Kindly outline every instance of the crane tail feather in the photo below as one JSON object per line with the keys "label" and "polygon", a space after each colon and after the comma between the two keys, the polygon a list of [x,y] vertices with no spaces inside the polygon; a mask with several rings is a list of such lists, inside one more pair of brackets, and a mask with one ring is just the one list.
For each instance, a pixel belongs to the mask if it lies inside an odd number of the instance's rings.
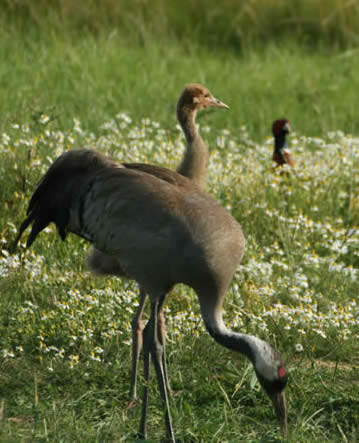
{"label": "crane tail feather", "polygon": [[24,231],[25,231],[32,221],[31,213],[23,222],[20,227],[19,230],[18,234],[15,239],[12,245],[12,250],[15,251],[17,247],[19,241]]}
{"label": "crane tail feather", "polygon": [[[29,236],[26,243],[26,248],[29,248],[35,240],[37,236],[42,230],[46,228],[51,221],[47,218],[36,217],[32,211],[21,225],[18,233],[13,243],[12,250],[16,250],[16,248],[24,232],[32,222],[33,225]],[[60,236],[63,238],[63,235]]]}
{"label": "crane tail feather", "polygon": [[26,244],[26,248],[29,248],[35,240],[37,236],[41,231],[47,227],[50,222],[50,220],[38,219],[40,220],[35,220],[31,231]]}

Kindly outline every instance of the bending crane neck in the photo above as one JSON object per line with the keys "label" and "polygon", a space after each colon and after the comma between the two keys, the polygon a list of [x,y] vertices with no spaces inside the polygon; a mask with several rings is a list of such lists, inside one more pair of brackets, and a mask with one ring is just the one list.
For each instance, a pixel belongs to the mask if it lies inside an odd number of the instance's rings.
{"label": "bending crane neck", "polygon": [[197,184],[200,188],[204,188],[205,186],[207,174],[208,154],[208,149],[206,145],[203,141],[200,135],[195,121],[196,111],[191,110],[186,112],[185,110],[178,110],[177,114],[178,120],[183,130],[187,144],[183,159],[177,169],[177,172],[189,178]]}
{"label": "bending crane neck", "polygon": [[239,352],[244,355],[254,364],[255,358],[255,354],[252,341],[256,338],[249,335],[234,332],[227,328],[222,320],[216,324],[206,325],[208,331],[213,338],[217,342],[228,349],[233,350]]}
{"label": "bending crane neck", "polygon": [[226,327],[223,320],[222,308],[223,300],[222,298],[217,299],[213,298],[200,298],[201,312],[206,327],[209,333],[214,339],[216,342],[229,349],[239,352],[244,355],[254,364],[256,355],[256,342],[260,340],[253,336],[235,332]]}

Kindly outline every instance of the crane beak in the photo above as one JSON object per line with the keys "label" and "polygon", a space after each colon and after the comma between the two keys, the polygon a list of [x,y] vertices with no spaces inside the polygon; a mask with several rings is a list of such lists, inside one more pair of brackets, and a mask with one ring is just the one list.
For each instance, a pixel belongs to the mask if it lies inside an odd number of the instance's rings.
{"label": "crane beak", "polygon": [[273,394],[270,397],[274,406],[277,417],[282,431],[284,436],[288,435],[287,434],[287,422],[286,401],[284,389],[282,392]]}
{"label": "crane beak", "polygon": [[210,102],[210,106],[212,106],[220,108],[230,109],[229,106],[217,99],[213,97],[212,97]]}
{"label": "crane beak", "polygon": [[287,132],[288,133],[290,133],[292,129],[288,121],[283,127],[283,130]]}

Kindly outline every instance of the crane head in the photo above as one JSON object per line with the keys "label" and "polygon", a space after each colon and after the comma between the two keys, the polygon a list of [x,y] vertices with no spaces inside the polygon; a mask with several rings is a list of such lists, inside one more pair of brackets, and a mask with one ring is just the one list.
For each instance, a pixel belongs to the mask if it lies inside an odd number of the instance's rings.
{"label": "crane head", "polygon": [[287,422],[286,401],[284,389],[287,383],[288,376],[284,361],[280,353],[275,350],[266,342],[254,336],[247,336],[251,347],[250,357],[252,361],[258,380],[262,387],[273,403],[279,423],[284,435],[287,433]]}
{"label": "crane head", "polygon": [[283,363],[277,367],[277,376],[273,379],[265,378],[257,372],[257,377],[260,383],[264,390],[272,401],[279,424],[284,435],[288,434],[287,433],[287,421],[286,400],[284,388],[285,388],[287,381],[287,372]]}
{"label": "crane head", "polygon": [[198,110],[210,107],[224,108],[229,109],[227,105],[216,98],[212,94],[204,85],[193,83],[186,86],[179,99],[177,107],[178,111],[179,109],[186,108],[192,111],[198,111]]}
{"label": "crane head", "polygon": [[281,134],[288,134],[291,130],[290,123],[288,119],[277,119],[279,120],[275,120],[272,125],[272,132],[274,137],[276,137],[280,135]]}

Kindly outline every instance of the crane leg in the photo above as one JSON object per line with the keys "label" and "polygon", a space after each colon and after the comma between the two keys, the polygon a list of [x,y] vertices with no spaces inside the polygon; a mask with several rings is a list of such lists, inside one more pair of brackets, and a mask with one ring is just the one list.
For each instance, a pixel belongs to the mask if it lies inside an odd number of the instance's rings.
{"label": "crane leg", "polygon": [[139,305],[136,312],[135,316],[132,321],[132,366],[131,375],[130,398],[130,402],[128,408],[133,406],[137,399],[137,378],[139,358],[142,349],[143,343],[143,330],[142,317],[144,309],[146,298],[146,294],[145,290],[141,286],[140,291],[140,296]]}
{"label": "crane leg", "polygon": [[[132,366],[131,375],[130,398],[129,408],[133,407],[137,399],[137,379],[139,359],[143,344],[143,330],[142,317],[144,309],[146,297],[146,294],[143,288],[140,288],[140,301],[135,316],[132,321]],[[166,297],[163,297],[160,301],[158,307],[158,336],[163,348],[163,353],[162,364],[163,364],[165,380],[168,394],[172,392],[169,383],[167,367],[165,342],[166,340],[166,327],[163,309]]]}
{"label": "crane leg", "polygon": [[163,363],[163,346],[159,337],[159,324],[158,319],[160,307],[163,306],[165,296],[151,301],[151,316],[144,330],[143,342],[144,358],[144,373],[145,383],[142,410],[142,414],[139,433],[142,438],[146,438],[146,433],[148,392],[149,370],[149,365],[151,358],[155,368],[163,406],[165,413],[165,417],[167,437],[170,442],[174,443],[175,441],[169,405],[169,400]]}
{"label": "crane leg", "polygon": [[166,298],[164,295],[159,302],[158,309],[158,336],[163,348],[162,359],[162,363],[163,367],[166,386],[168,395],[172,392],[170,387],[167,367],[166,350],[166,324],[165,322],[164,311],[163,311]]}
{"label": "crane leg", "polygon": [[148,386],[150,378],[150,371],[151,355],[146,345],[146,349],[144,351],[144,376],[145,382],[143,392],[142,413],[141,417],[140,428],[138,438],[143,439],[147,439],[147,420],[148,398]]}

